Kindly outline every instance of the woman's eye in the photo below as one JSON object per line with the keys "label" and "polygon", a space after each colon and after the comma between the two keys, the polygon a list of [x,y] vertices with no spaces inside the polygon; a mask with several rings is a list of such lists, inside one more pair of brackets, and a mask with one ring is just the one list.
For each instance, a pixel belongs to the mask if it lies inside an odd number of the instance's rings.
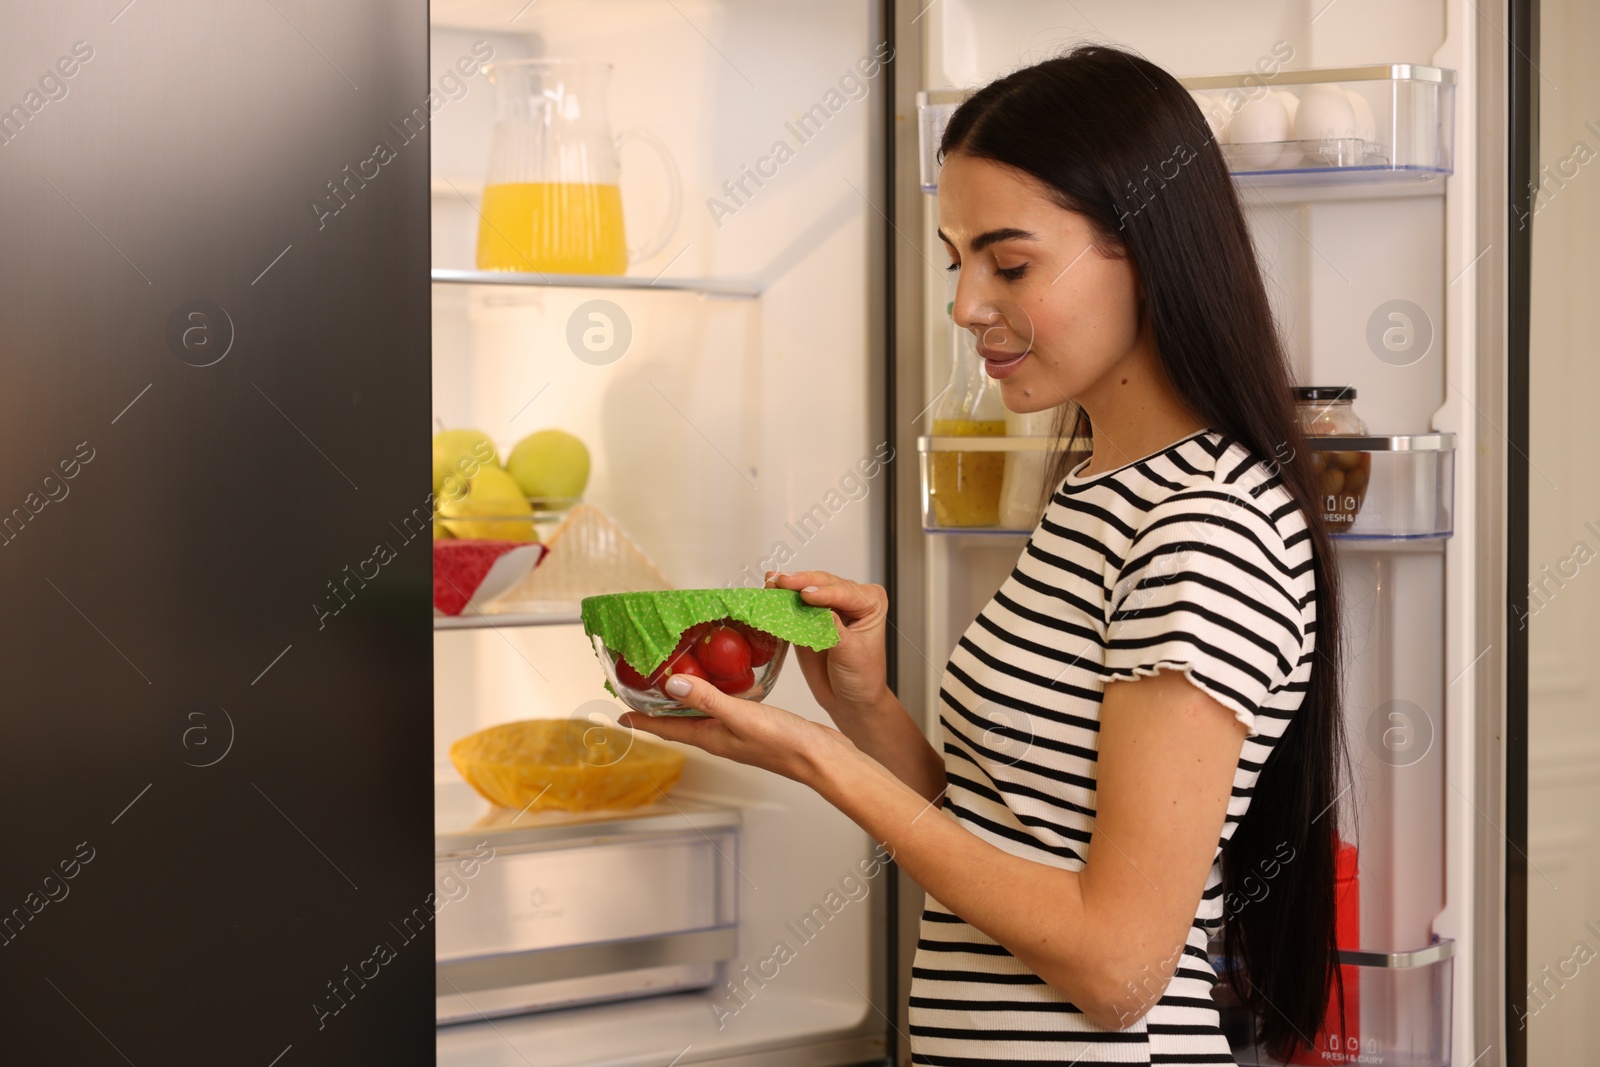
{"label": "woman's eye", "polygon": [[951,262],[945,269],[950,272],[954,272],[958,271],[960,266],[958,262]]}
{"label": "woman's eye", "polygon": [[997,268],[995,273],[1009,281],[1015,281],[1022,277],[1027,268],[1026,264],[1011,268]]}

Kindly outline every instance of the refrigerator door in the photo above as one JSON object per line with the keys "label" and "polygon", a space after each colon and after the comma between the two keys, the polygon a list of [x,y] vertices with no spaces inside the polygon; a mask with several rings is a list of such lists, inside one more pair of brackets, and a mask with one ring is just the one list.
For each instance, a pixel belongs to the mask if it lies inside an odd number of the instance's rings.
{"label": "refrigerator door", "polygon": [[[1382,951],[1415,949],[1435,936],[1454,940],[1456,982],[1442,984],[1451,1044],[1464,1061],[1499,1043],[1501,910],[1498,656],[1484,650],[1504,647],[1499,599],[1500,458],[1482,425],[1499,409],[1504,365],[1497,253],[1483,255],[1503,224],[1503,133],[1491,128],[1504,97],[1503,40],[1455,0],[1412,20],[1376,16],[1370,9],[1260,1],[1218,11],[1162,0],[1141,6],[1089,0],[1064,11],[1041,0],[996,5],[949,0],[897,14],[900,29],[895,224],[905,252],[896,282],[895,444],[907,455],[933,430],[926,414],[948,372],[950,324],[936,201],[937,164],[917,143],[936,144],[941,122],[976,86],[1085,42],[1133,48],[1205,94],[1264,82],[1293,95],[1322,80],[1389,103],[1380,155],[1357,168],[1335,159],[1274,155],[1271,167],[1230,151],[1268,289],[1300,383],[1359,385],[1360,407],[1376,435],[1449,436],[1456,445],[1408,467],[1402,457],[1377,456],[1387,485],[1370,496],[1367,514],[1340,542],[1348,595],[1367,598],[1349,609],[1368,644],[1352,651],[1345,703],[1360,778],[1351,796],[1362,817],[1363,930]],[[901,697],[938,737],[937,699],[945,655],[1015,563],[1023,538],[1000,528],[939,530],[921,506],[918,471],[907,464],[898,471],[895,539]],[[902,903],[901,976],[909,972],[922,896],[910,882]],[[1418,725],[1415,759],[1383,728],[1401,711]]]}
{"label": "refrigerator door", "polygon": [[0,799],[8,816],[0,889],[7,1063],[432,1063],[428,545],[396,528],[427,497],[428,297],[427,134],[397,130],[426,97],[427,5],[421,0],[277,0],[268,4],[119,2],[9,6],[0,48],[0,198],[0,453],[0,590],[11,622],[5,630],[6,736],[0,747]]}

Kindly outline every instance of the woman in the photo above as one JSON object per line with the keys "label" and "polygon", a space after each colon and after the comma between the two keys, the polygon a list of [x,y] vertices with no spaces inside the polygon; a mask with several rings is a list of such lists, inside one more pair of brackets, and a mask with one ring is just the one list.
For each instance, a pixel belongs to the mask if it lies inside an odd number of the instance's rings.
{"label": "woman", "polygon": [[1173,77],[1138,57],[1107,47],[1084,47],[992,82],[955,111],[943,137],[938,228],[958,275],[954,320],[979,335],[979,350],[1009,409],[1026,413],[1076,401],[1073,437],[1092,441],[1092,456],[1062,475],[1014,570],[957,645],[939,691],[942,751],[936,751],[884,682],[885,592],[817,571],[768,579],[836,612],[842,640],[827,652],[798,651],[807,683],[839,729],[724,695],[700,679],[674,678],[668,690],[710,719],[624,718],[630,725],[807,783],[876,838],[928,893],[910,993],[912,1062],[1233,1063],[1214,1005],[1207,940],[1223,922],[1238,995],[1261,1015],[1263,1043],[1283,1054],[1316,1038],[1334,981],[1335,788],[1341,765],[1335,573],[1291,399],[1285,362],[1234,188],[1200,111]]}

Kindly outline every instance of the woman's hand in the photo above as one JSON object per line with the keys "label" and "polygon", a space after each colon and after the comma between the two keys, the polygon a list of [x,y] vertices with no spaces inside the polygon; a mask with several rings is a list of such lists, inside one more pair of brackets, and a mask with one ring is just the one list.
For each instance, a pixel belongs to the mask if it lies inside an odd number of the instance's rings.
{"label": "woman's hand", "polygon": [[795,573],[768,572],[767,585],[799,591],[804,603],[830,608],[835,614],[841,641],[833,647],[821,652],[797,645],[794,649],[804,676],[817,701],[837,722],[840,712],[849,717],[879,707],[891,696],[886,681],[887,593],[881,585],[856,583],[821,570]]}
{"label": "woman's hand", "polygon": [[665,692],[685,705],[707,714],[709,718],[646,715],[631,711],[619,717],[619,724],[670,740],[692,745],[714,755],[776,773],[806,785],[818,782],[817,772],[830,755],[855,746],[839,731],[780,708],[727,695],[707,681],[681,673],[666,681]]}

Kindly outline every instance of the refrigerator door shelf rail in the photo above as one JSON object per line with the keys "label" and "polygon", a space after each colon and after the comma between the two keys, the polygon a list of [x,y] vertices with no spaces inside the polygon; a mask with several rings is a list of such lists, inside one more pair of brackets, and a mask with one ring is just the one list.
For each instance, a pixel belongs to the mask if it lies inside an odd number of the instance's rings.
{"label": "refrigerator door shelf rail", "polygon": [[1371,968],[1400,969],[1411,969],[1430,966],[1454,955],[1454,939],[1442,939],[1424,948],[1414,950],[1389,952],[1372,950],[1344,949],[1339,950],[1340,962],[1349,965]]}
{"label": "refrigerator door shelf rail", "polygon": [[[1179,78],[1203,113],[1230,171],[1259,199],[1275,200],[1283,197],[1254,191],[1264,187],[1330,187],[1360,198],[1377,186],[1441,196],[1453,166],[1455,71],[1410,64],[1379,65]],[[918,92],[919,180],[924,193],[937,192],[937,147],[952,113],[973,91],[965,89],[939,89]],[[1152,196],[1190,158],[1181,153],[1161,164],[1173,168],[1166,176],[1148,168],[1143,196]],[[1331,190],[1324,188],[1312,198],[1325,199]]]}
{"label": "refrigerator door shelf rail", "polygon": [[585,289],[696,293],[705,297],[732,299],[755,299],[762,293],[760,282],[748,279],[730,278],[725,279],[594,275],[579,275],[444,269],[435,268],[430,272],[433,284],[533,288],[555,287]]}

